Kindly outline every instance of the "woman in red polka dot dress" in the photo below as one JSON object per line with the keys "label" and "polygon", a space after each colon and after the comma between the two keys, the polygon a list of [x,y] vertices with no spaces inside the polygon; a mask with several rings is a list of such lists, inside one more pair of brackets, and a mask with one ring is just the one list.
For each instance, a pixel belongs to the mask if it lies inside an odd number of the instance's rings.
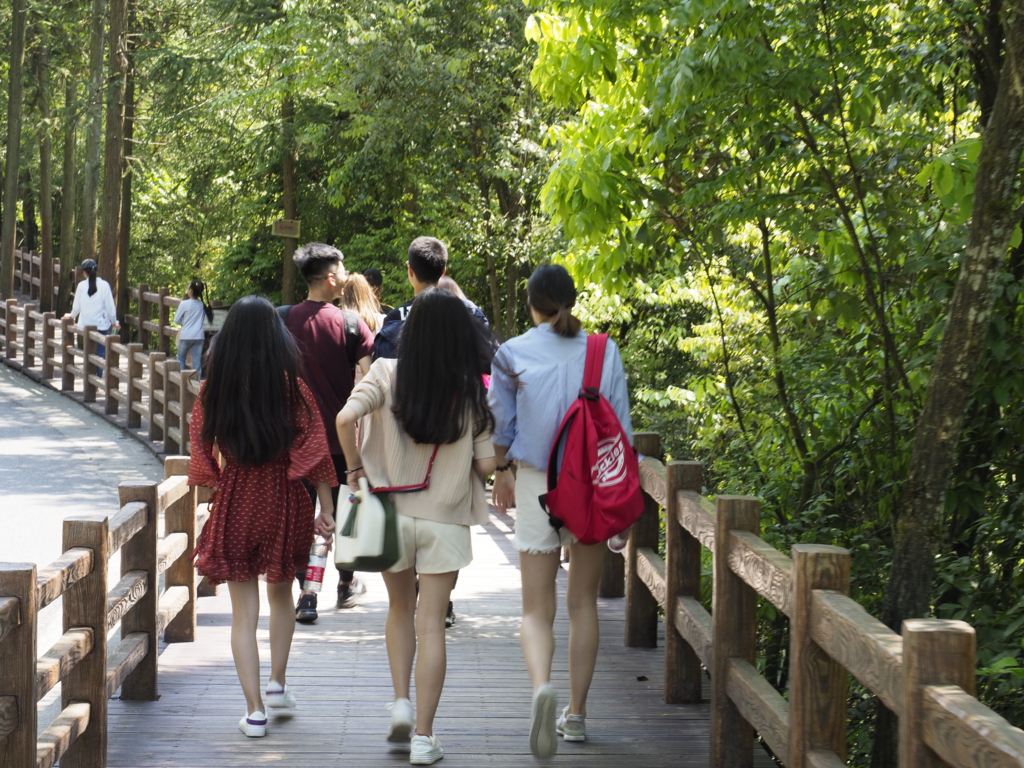
{"label": "woman in red polka dot dress", "polygon": [[[211,352],[207,375],[191,417],[190,484],[216,489],[210,503],[211,516],[198,539],[194,555],[198,572],[214,583],[228,582],[232,606],[231,649],[248,708],[238,727],[247,737],[265,736],[267,720],[260,688],[260,674],[256,632],[259,615],[258,576],[265,576],[270,610],[271,675],[265,702],[272,708],[294,709],[296,700],[286,685],[286,670],[295,621],[291,587],[297,570],[304,569],[315,533],[328,536],[334,528],[331,487],[338,484],[316,401],[299,376],[299,359],[295,345],[270,302],[258,297],[246,297],[233,305]],[[314,520],[314,508],[302,480],[315,484],[322,512]],[[222,467],[217,459],[218,450],[223,458]]]}

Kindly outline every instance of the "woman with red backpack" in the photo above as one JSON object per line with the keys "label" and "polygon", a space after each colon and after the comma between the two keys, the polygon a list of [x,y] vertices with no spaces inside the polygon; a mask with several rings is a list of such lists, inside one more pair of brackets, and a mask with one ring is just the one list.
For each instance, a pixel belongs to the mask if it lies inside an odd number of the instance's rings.
{"label": "woman with red backpack", "polygon": [[[530,745],[535,757],[548,758],[557,750],[559,734],[567,741],[585,741],[586,700],[595,668],[599,638],[597,595],[606,549],[604,543],[583,544],[565,527],[556,528],[542,504],[548,490],[548,461],[564,416],[582,393],[589,338],[571,312],[576,300],[576,288],[567,271],[559,265],[543,265],[533,272],[527,287],[530,314],[535,327],[501,346],[494,359],[489,400],[496,422],[493,438],[497,463],[493,495],[494,506],[503,511],[516,507],[515,546],[519,550],[523,597],[521,644],[533,687]],[[554,649],[553,623],[556,611],[556,585],[562,545],[571,547],[567,597],[570,626],[569,649],[570,696],[568,705],[558,713],[558,697],[549,680]],[[614,410],[628,441],[632,439],[627,386],[623,367],[617,346],[610,339],[604,349],[599,390]]]}

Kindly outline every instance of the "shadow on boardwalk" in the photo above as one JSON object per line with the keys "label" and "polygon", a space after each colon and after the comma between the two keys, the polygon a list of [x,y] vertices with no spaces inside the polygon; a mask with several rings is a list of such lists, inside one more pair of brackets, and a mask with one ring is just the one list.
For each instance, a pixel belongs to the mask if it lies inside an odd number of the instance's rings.
{"label": "shadow on boardwalk", "polygon": [[[300,701],[294,716],[272,716],[265,739],[246,739],[236,728],[245,706],[230,655],[230,604],[224,587],[218,597],[201,599],[197,643],[168,645],[161,656],[159,702],[110,702],[109,764],[113,766],[252,766],[281,760],[297,766],[408,766],[408,749],[385,742],[392,693],[384,641],[386,594],[381,578],[366,574],[369,591],[360,607],[343,612],[333,610],[333,578],[329,576],[323,593],[321,619],[314,625],[297,627],[289,668],[289,682]],[[492,514],[490,525],[473,529],[474,563],[461,574],[454,598],[458,622],[448,633],[448,676],[434,727],[445,748],[445,766],[528,766],[536,764],[528,749],[530,686],[520,651],[518,633],[520,602],[518,564],[510,544],[512,518]],[[588,742],[562,745],[551,765],[668,767],[706,765],[709,705],[669,705],[662,702],[662,650],[623,648],[623,600],[600,600],[602,648],[588,706]],[[568,625],[564,609],[565,570],[559,579],[560,604],[553,681],[564,705],[568,699],[567,645]],[[270,670],[265,605],[259,633],[265,682]],[[759,749],[755,765],[766,768],[772,763]]]}

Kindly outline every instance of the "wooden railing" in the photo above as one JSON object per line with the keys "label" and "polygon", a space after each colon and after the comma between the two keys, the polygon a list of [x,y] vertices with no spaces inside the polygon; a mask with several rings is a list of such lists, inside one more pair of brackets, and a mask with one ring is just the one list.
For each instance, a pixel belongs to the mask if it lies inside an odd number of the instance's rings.
{"label": "wooden railing", "polygon": [[[26,373],[45,382],[60,378],[60,391],[75,392],[80,388],[83,403],[102,402],[104,414],[116,416],[124,410],[124,425],[131,429],[142,429],[144,420],[148,427],[148,438],[163,454],[172,455],[189,452],[188,423],[199,390],[194,371],[181,371],[177,359],[168,359],[167,352],[147,349],[145,345],[155,332],[160,344],[168,349],[167,340],[177,331],[169,322],[169,308],[179,301],[166,296],[163,288],[159,325],[133,316],[125,319],[136,323],[139,342],[123,344],[121,335],[104,335],[92,326],[80,331],[71,320],[63,319],[52,312],[38,312],[35,304],[20,306],[14,298],[0,304],[0,357],[13,362]],[[143,297],[141,307],[144,312],[150,312],[151,304]],[[105,345],[105,357],[99,357],[97,346]],[[141,289],[132,294],[150,296]]]}
{"label": "wooden railing", "polygon": [[61,268],[58,260],[42,256],[34,252],[17,250],[14,253],[14,291],[28,297],[45,310],[57,309]]}
{"label": "wooden railing", "polygon": [[[960,768],[1024,767],[1024,733],[975,699],[975,632],[965,622],[930,619],[906,620],[897,635],[849,597],[850,556],[846,548],[798,543],[787,557],[759,538],[760,506],[756,497],[718,496],[713,502],[702,496],[702,470],[700,462],[659,462],[660,446],[656,433],[637,433],[634,444],[642,455],[641,476],[646,504],[644,515],[633,527],[625,554],[626,645],[648,647],[656,645],[659,607],[665,614],[665,700],[673,703],[701,700],[702,666],[711,674],[711,768],[742,768],[752,765],[755,730],[786,768],[837,768],[845,765],[848,674],[853,676],[899,717],[899,768],[951,765]],[[790,619],[788,697],[777,691],[755,669],[757,599],[767,599]],[[713,595],[710,615],[700,603],[702,545],[713,553]],[[659,507],[665,510],[665,559],[659,555]],[[606,581],[611,582],[615,563],[606,566]]]}
{"label": "wooden railing", "polygon": [[[120,688],[122,700],[156,700],[158,692],[158,636],[169,642],[194,642],[196,622],[196,575],[189,556],[205,515],[197,519],[199,489],[187,485],[188,457],[168,457],[165,461],[165,482],[119,485],[120,510],[111,517],[100,515],[66,518],[63,530],[63,556],[38,572],[34,564],[0,563],[0,768],[50,768],[59,760],[62,768],[101,768],[106,765],[107,701]],[[40,655],[36,645],[37,613],[62,596],[64,634],[52,648]],[[62,712],[37,738],[37,702],[60,683]],[[120,550],[122,575],[113,587],[108,587],[108,559]],[[107,635],[120,622],[120,643],[108,652]],[[161,516],[164,522],[164,539],[157,538]],[[162,593],[157,587],[161,573],[165,579]]]}

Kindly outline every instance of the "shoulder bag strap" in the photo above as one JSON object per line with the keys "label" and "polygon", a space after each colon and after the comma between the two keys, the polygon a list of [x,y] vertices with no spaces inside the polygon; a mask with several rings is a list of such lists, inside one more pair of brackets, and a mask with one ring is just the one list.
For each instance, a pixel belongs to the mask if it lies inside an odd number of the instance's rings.
{"label": "shoulder bag strap", "polygon": [[344,323],[346,338],[346,351],[348,359],[354,371],[357,363],[356,357],[360,339],[358,324],[359,318],[357,314],[349,310],[342,310],[345,322]]}
{"label": "shoulder bag strap", "polygon": [[439,448],[439,444],[435,444],[429,460],[426,476],[423,483],[414,485],[390,487],[375,487],[371,489],[373,492],[408,493],[420,491],[428,489],[433,465]]}

